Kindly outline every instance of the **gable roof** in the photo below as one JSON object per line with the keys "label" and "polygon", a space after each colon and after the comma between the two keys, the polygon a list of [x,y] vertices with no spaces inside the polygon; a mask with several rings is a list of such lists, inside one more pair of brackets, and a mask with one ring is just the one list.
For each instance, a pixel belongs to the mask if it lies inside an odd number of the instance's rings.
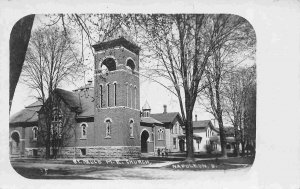
{"label": "gable roof", "polygon": [[163,123],[151,117],[141,117],[141,124],[140,122],[141,126],[148,126],[159,125],[163,125]]}
{"label": "gable roof", "polygon": [[148,104],[147,99],[144,105],[143,104],[142,110],[151,110],[149,103]]}
{"label": "gable roof", "polygon": [[210,126],[211,122],[210,120],[202,120],[198,121],[193,121],[193,128],[205,128],[209,126]]}
{"label": "gable roof", "polygon": [[94,117],[94,90],[90,88],[89,90],[79,93],[79,98],[81,107],[81,111],[78,115],[77,117],[79,118],[90,117]]}
{"label": "gable roof", "polygon": [[42,106],[42,100],[38,99],[40,100],[38,100],[31,104],[25,107],[25,108],[29,108],[40,107]]}
{"label": "gable roof", "polygon": [[[205,129],[209,127],[213,130],[217,132],[219,132],[218,128],[214,127],[210,120],[200,120],[198,121],[193,121],[193,129],[202,130],[207,130]],[[183,126],[183,129],[185,129],[185,126]]]}
{"label": "gable roof", "polygon": [[11,116],[10,115],[9,123],[10,125],[23,124],[25,125],[23,126],[30,125],[36,125],[38,121],[38,114],[37,112],[41,109],[42,105],[42,101],[40,100],[39,100],[27,106],[25,106],[25,108],[20,111],[16,113]]}
{"label": "gable roof", "polygon": [[9,120],[10,125],[21,124],[32,125],[36,125],[38,121],[38,113],[37,113],[41,107],[40,105],[40,107],[28,108],[23,109],[20,111],[12,115]]}
{"label": "gable roof", "polygon": [[56,88],[54,91],[55,95],[56,94],[66,102],[64,103],[66,103],[72,108],[80,108],[80,104],[79,95],[76,93],[69,91],[64,90],[59,88]]}
{"label": "gable roof", "polygon": [[84,90],[79,92],[74,92],[68,91],[61,89],[57,88],[55,91],[70,107],[75,109],[78,110],[78,118],[90,117],[94,117],[94,92],[93,88],[89,88],[88,90]]}
{"label": "gable roof", "polygon": [[[94,117],[94,93],[93,89],[90,89],[86,91],[78,92],[72,92],[57,88],[54,92],[67,104],[72,108],[78,110],[78,118]],[[10,125],[23,124],[24,126],[27,125],[36,125],[38,121],[38,112],[42,107],[42,102],[39,100],[27,106],[22,110],[12,115],[9,120]]]}
{"label": "gable roof", "polygon": [[173,123],[176,117],[178,116],[178,118],[181,124],[182,124],[182,120],[180,115],[179,112],[166,112],[168,113],[163,113],[151,114],[151,118],[152,117],[157,120],[165,124],[169,123]]}

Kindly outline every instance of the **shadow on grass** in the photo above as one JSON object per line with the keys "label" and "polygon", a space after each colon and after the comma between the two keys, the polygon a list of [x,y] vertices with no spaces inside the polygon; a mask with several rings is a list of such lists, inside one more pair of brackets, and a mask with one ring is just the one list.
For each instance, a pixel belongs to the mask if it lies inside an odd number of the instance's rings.
{"label": "shadow on grass", "polygon": [[[89,177],[81,176],[77,175],[80,174],[84,174],[95,171],[102,171],[94,168],[90,168],[82,170],[77,170],[71,169],[73,170],[55,169],[47,169],[47,170],[39,168],[32,168],[18,167],[14,167],[15,171],[22,176],[29,179],[90,179],[100,179],[98,178]],[[104,171],[108,169],[103,170]]]}

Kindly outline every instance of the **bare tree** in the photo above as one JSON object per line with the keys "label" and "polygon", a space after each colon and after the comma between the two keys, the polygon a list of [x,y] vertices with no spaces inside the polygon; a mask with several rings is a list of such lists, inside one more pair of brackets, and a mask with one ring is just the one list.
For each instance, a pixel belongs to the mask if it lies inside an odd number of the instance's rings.
{"label": "bare tree", "polygon": [[50,158],[51,130],[54,104],[52,96],[54,95],[53,92],[63,81],[72,81],[73,78],[79,76],[82,66],[81,60],[75,47],[75,44],[70,35],[65,35],[65,32],[56,27],[48,27],[44,28],[39,28],[32,33],[25,59],[25,63],[23,67],[21,78],[23,83],[27,85],[38,93],[38,96],[42,99],[43,107],[43,113],[45,117],[46,133],[47,133],[45,141],[46,153],[46,158]]}
{"label": "bare tree", "polygon": [[225,110],[233,125],[235,129],[235,136],[237,145],[238,147],[241,142],[242,146],[242,153],[244,156],[245,150],[245,145],[251,143],[255,148],[256,114],[256,78],[255,65],[248,67],[240,67],[235,70],[227,79],[228,83],[224,89],[224,93],[226,105]]}
{"label": "bare tree", "polygon": [[230,40],[228,37],[233,30],[226,29],[227,23],[220,23],[219,20],[220,15],[191,15],[180,14],[176,15],[133,15],[133,20],[140,26],[137,30],[141,36],[140,38],[144,55],[143,61],[148,63],[147,72],[151,74],[151,79],[158,80],[154,77],[166,79],[166,83],[158,81],[163,86],[177,96],[186,130],[187,157],[187,161],[193,161],[194,157],[193,148],[193,138],[192,115],[194,108],[195,102],[200,91],[204,89],[207,85],[201,85],[206,67],[215,51],[222,48],[226,42]]}
{"label": "bare tree", "polygon": [[[55,89],[52,94],[47,100],[40,111],[39,116],[38,144],[41,148],[49,145],[52,150],[52,158],[56,158],[61,148],[67,146],[71,141],[71,140],[75,135],[76,126],[75,122],[76,112],[72,111],[69,105],[65,103],[64,99],[59,95],[60,93],[56,91],[60,89]],[[49,114],[51,114],[51,120],[50,133],[47,126],[48,121],[50,122]],[[52,108],[52,111],[49,111],[50,107]]]}
{"label": "bare tree", "polygon": [[[242,148],[243,154],[245,147],[245,132],[251,136],[255,141],[255,132],[249,132],[245,131],[246,127],[243,125],[250,125],[249,128],[253,129],[252,125],[255,125],[256,119],[256,77],[255,70],[256,68],[255,65],[248,67],[239,67],[232,71],[232,73],[225,78],[227,84],[224,88],[224,98],[225,104],[224,111],[226,112],[227,116],[231,122],[234,127],[235,138],[236,142],[237,149],[240,143],[242,143]],[[250,121],[245,124],[245,119]],[[238,149],[236,150],[238,156]]]}
{"label": "bare tree", "polygon": [[208,66],[206,70],[206,81],[207,89],[202,93],[203,97],[207,99],[209,103],[208,110],[215,118],[218,122],[220,133],[220,137],[222,153],[222,157],[227,157],[226,148],[226,139],[224,127],[224,115],[223,115],[226,104],[224,101],[224,88],[227,84],[224,79],[227,75],[231,74],[232,69],[253,54],[253,46],[255,43],[255,38],[249,37],[255,35],[252,26],[244,19],[240,17],[232,15],[217,15],[214,19],[215,27],[217,30],[221,30],[224,35],[221,41],[221,45],[216,48],[209,60]]}
{"label": "bare tree", "polygon": [[251,155],[255,155],[256,143],[256,82],[253,82],[248,88],[248,93],[246,97],[245,108],[244,114],[243,127],[242,128],[244,132],[243,134],[242,141],[241,139],[243,145],[247,144],[242,152],[244,155],[245,153],[245,149],[250,151]]}

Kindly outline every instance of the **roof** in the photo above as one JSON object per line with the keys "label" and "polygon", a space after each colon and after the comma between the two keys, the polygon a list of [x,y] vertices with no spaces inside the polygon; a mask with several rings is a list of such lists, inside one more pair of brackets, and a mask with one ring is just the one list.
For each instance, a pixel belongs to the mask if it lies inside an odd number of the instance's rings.
{"label": "roof", "polygon": [[142,110],[150,110],[151,109],[147,101],[147,99],[144,105],[143,104]]}
{"label": "roof", "polygon": [[182,122],[179,112],[166,112],[168,113],[163,113],[151,114],[151,118],[152,117],[157,120],[164,123],[172,123],[178,115],[180,119],[180,122]]}
{"label": "roof", "polygon": [[[210,141],[220,143],[220,136],[218,135],[214,135],[210,137],[209,138]],[[235,138],[233,137],[226,137],[226,142],[231,143],[235,142]]]}
{"label": "roof", "polygon": [[14,114],[10,117],[9,123],[12,124],[20,124],[24,123],[31,124],[36,124],[38,121],[38,115],[37,110],[26,108]]}
{"label": "roof", "polygon": [[159,125],[163,125],[163,123],[151,117],[141,117],[141,124],[140,122],[141,126],[146,126]]}
{"label": "roof", "polygon": [[88,89],[94,88],[94,85],[92,81],[90,80],[89,79],[88,84],[86,84],[72,91],[74,91],[75,92],[79,90]]}
{"label": "roof", "polygon": [[210,120],[202,120],[198,121],[193,121],[193,128],[205,128],[209,126],[210,126],[211,122]]}
{"label": "roof", "polygon": [[78,118],[89,117],[94,117],[94,92],[93,88],[91,88],[87,90],[83,90],[78,92],[74,92],[68,91],[61,89],[56,89],[57,94],[72,108],[77,108],[78,110]]}
{"label": "roof", "polygon": [[[76,108],[78,111],[78,118],[93,117],[94,117],[94,90],[92,89],[81,91],[76,93],[76,92],[67,91],[62,89],[57,88],[56,90],[55,88],[55,93],[67,104],[72,108]],[[38,112],[41,108],[42,107],[42,103],[41,101],[37,101],[27,106],[22,110],[14,114],[10,117],[9,123],[12,124],[24,124],[28,125],[37,124],[38,120]]]}
{"label": "roof", "polygon": [[57,87],[54,91],[57,95],[63,99],[71,108],[79,108],[80,106],[79,94],[77,93],[73,93],[75,92],[68,91],[58,88]]}
{"label": "roof", "polygon": [[[201,135],[197,134],[198,133],[193,133],[193,139],[198,139],[202,140],[202,139]],[[185,139],[186,137],[186,135],[184,134],[180,135],[178,135],[178,138],[181,139]]]}
{"label": "roof", "polygon": [[11,116],[10,115],[9,123],[12,124],[25,124],[23,123],[30,125],[37,124],[38,120],[38,114],[37,112],[41,109],[42,105],[42,101],[40,100],[38,100],[33,103],[27,106],[23,109],[20,111],[16,113]]}
{"label": "roof", "polygon": [[40,100],[38,100],[31,104],[25,107],[26,108],[39,107],[43,106],[42,105],[42,100],[38,99]]}
{"label": "roof", "polygon": [[98,43],[91,46],[96,50],[94,51],[99,51],[107,49],[116,47],[117,46],[122,46],[138,55],[140,50],[140,47],[139,47],[134,43],[127,39],[124,36],[119,37],[118,35],[119,38],[104,42]]}
{"label": "roof", "polygon": [[89,90],[79,93],[79,98],[81,107],[81,111],[78,115],[77,117],[79,118],[88,117],[94,117],[94,91],[93,89],[89,89]]}
{"label": "roof", "polygon": [[[199,121],[193,121],[193,129],[197,129],[197,130],[201,129],[199,130],[204,130],[208,127],[209,127],[213,130],[217,132],[219,132],[218,128],[214,127],[211,122],[210,120],[201,120]],[[185,129],[185,126],[183,126],[183,129]]]}

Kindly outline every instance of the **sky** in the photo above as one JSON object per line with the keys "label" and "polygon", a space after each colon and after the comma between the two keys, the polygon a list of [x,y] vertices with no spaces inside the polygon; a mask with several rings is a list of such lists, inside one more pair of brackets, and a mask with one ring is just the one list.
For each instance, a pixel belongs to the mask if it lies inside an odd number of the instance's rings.
{"label": "sky", "polygon": [[[167,105],[167,112],[180,112],[180,110],[177,97],[172,94],[166,89],[160,85],[154,82],[152,82],[143,78],[140,78],[140,109],[144,104],[146,100],[147,100],[151,108],[152,113],[163,113],[163,104]],[[36,101],[35,92],[27,87],[26,85],[19,82],[16,89],[11,110],[11,115],[21,110],[26,106]],[[203,120],[212,119],[212,117],[209,113],[205,112],[196,104],[194,114],[197,114],[199,120]],[[61,88],[65,89],[70,91],[75,89],[79,86],[84,86],[84,81],[82,80],[77,82],[77,86],[72,84],[62,86]],[[91,77],[87,76],[86,81]]]}
{"label": "sky", "polygon": [[[140,109],[147,100],[152,110],[150,111],[153,113],[159,113],[163,112],[163,105],[167,105],[167,112],[180,112],[180,109],[177,97],[159,84],[153,81],[151,81],[141,76],[140,77]],[[19,82],[16,88],[11,110],[11,115],[21,110],[26,106],[36,101],[35,93],[34,90],[30,89],[26,85]],[[93,70],[89,70],[86,74],[85,78],[81,80],[75,82],[76,85],[71,83],[63,84],[60,88],[67,90],[73,90],[79,87],[84,85],[88,80],[93,78]],[[197,113],[198,120],[202,120],[213,119],[213,116],[209,113],[204,111],[196,101],[194,112],[194,117]],[[33,30],[40,26],[47,18],[43,15],[36,15],[33,26],[32,30]],[[94,61],[92,56],[89,56],[86,64],[92,67]]]}

